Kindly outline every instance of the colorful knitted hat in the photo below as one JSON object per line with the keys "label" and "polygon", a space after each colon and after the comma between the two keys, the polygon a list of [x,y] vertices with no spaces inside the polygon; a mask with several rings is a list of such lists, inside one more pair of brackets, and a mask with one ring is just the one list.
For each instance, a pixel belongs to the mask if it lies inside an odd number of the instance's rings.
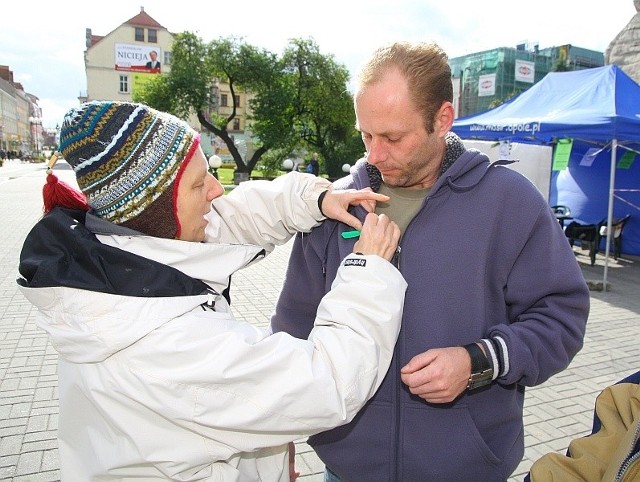
{"label": "colorful knitted hat", "polygon": [[78,184],[94,214],[108,221],[128,227],[152,236],[170,238],[178,237],[180,228],[176,208],[177,186],[180,174],[195,152],[199,144],[199,134],[185,122],[172,115],[163,113],[141,104],[111,101],[92,101],[72,109],[65,115],[61,130],[59,151],[75,172]]}

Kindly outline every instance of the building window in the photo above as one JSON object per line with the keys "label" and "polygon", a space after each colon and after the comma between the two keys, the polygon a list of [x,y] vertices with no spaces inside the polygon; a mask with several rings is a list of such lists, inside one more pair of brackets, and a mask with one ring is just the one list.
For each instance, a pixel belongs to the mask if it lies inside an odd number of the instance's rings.
{"label": "building window", "polygon": [[240,119],[236,118],[235,118],[233,122],[233,130],[239,131],[240,129]]}
{"label": "building window", "polygon": [[241,106],[240,101],[240,95],[235,95],[235,99],[236,107],[240,107]]}
{"label": "building window", "polygon": [[164,65],[171,65],[172,57],[172,52],[163,51],[164,63]]}
{"label": "building window", "polygon": [[119,78],[119,92],[122,93],[129,93],[129,80],[127,75],[120,75]]}
{"label": "building window", "polygon": [[220,106],[224,107],[228,106],[228,98],[227,94],[221,94],[220,99]]}
{"label": "building window", "polygon": [[135,27],[135,41],[145,42],[144,41],[144,29],[139,27]]}
{"label": "building window", "polygon": [[150,43],[157,43],[157,30],[155,29],[148,29],[147,34],[147,41]]}

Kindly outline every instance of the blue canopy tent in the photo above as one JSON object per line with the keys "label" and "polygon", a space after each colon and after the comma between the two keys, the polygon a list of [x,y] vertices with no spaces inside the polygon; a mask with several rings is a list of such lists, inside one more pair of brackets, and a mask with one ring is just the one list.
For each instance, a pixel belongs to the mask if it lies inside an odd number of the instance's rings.
{"label": "blue canopy tent", "polygon": [[[549,73],[539,83],[495,109],[455,120],[452,130],[463,139],[502,141],[555,146],[561,139],[573,139],[573,145],[567,169],[552,172],[549,204],[566,204],[570,206],[575,218],[583,222],[593,223],[607,217],[607,234],[605,252],[604,282],[606,286],[612,219],[635,211],[625,229],[623,252],[640,256],[640,161],[629,162],[628,154],[618,170],[616,167],[626,152],[640,153],[640,86],[615,64],[603,67],[570,72]],[[614,213],[614,197],[621,201],[616,204]],[[616,194],[616,175],[619,189]]]}

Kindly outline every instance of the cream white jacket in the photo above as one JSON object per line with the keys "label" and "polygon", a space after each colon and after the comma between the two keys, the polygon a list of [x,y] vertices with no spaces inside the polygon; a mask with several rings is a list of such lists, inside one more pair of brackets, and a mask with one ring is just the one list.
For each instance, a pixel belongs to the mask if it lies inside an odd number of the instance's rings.
{"label": "cream white jacket", "polygon": [[38,309],[37,324],[48,332],[52,344],[59,354],[59,447],[62,481],[118,480],[288,481],[287,442],[349,422],[380,385],[389,365],[399,330],[406,283],[394,266],[377,256],[350,255],[339,271],[332,288],[319,306],[315,326],[308,340],[297,339],[283,333],[272,335],[248,323],[235,319],[224,297],[218,294],[227,286],[228,276],[290,237],[295,230],[308,230],[321,219],[316,198],[327,185],[312,176],[294,175],[280,181],[242,186],[215,202],[206,244],[129,235],[98,235],[101,242],[162,263],[206,282],[215,292],[189,296],[147,298],[117,295],[61,286],[37,288],[21,287],[23,293]]}

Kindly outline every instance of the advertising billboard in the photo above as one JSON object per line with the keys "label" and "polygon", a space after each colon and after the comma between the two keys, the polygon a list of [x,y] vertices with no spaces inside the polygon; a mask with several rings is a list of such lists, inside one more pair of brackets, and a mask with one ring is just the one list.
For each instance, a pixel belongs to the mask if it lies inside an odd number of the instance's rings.
{"label": "advertising billboard", "polygon": [[478,96],[491,96],[495,95],[496,81],[496,74],[495,73],[491,74],[479,75],[478,88]]}
{"label": "advertising billboard", "polygon": [[535,77],[535,66],[534,62],[516,59],[515,64],[515,80],[521,82],[534,83]]}
{"label": "advertising billboard", "polygon": [[129,44],[125,44],[115,43],[115,69],[119,71],[129,71],[138,72],[157,73],[161,73],[161,49],[156,46]]}

